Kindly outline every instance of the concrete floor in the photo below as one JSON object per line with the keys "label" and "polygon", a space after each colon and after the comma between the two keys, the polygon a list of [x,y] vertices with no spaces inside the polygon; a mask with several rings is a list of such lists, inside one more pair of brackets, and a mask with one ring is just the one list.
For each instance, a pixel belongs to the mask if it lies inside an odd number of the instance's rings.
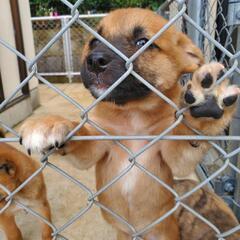
{"label": "concrete floor", "polygon": [[[48,197],[52,212],[53,223],[58,227],[62,226],[65,223],[76,213],[82,208],[86,206],[86,200],[87,194],[65,178],[50,168],[45,168],[44,173],[45,180],[47,187]],[[116,239],[115,231],[104,221],[97,207],[93,207],[89,212],[61,233],[65,237],[70,240],[112,240]],[[37,108],[33,115],[35,116],[45,114],[58,114],[73,120],[79,120],[79,111],[62,97],[44,85],[39,85],[41,106]],[[78,179],[95,192],[95,172],[93,168],[86,171],[81,171],[73,167],[65,161],[61,160],[60,157],[53,156],[48,160],[67,172],[72,176]],[[35,217],[32,216],[23,212],[20,212],[17,217],[17,222],[23,234],[25,240],[36,240],[40,239],[40,231],[38,222]],[[81,84],[56,84],[63,92],[85,106],[89,104],[92,100],[88,93]],[[23,151],[26,152],[18,143],[13,145]],[[39,155],[33,155],[33,158],[39,160]],[[15,128],[18,129],[21,124]],[[4,238],[0,236],[0,240]]]}

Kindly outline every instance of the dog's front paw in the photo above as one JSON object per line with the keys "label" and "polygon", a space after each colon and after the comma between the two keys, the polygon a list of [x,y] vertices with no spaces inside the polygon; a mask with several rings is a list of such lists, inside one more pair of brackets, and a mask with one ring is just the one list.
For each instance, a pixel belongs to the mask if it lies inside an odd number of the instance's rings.
{"label": "dog's front paw", "polygon": [[192,80],[187,83],[183,92],[183,101],[185,105],[190,106],[190,113],[194,118],[206,117],[216,119],[220,119],[224,115],[224,111],[227,111],[229,107],[234,105],[240,93],[240,88],[234,85],[229,85],[229,81],[227,79],[222,82],[218,85],[215,85],[215,83],[224,73],[224,67],[221,63],[213,62],[212,63],[206,64],[199,68],[193,75]]}
{"label": "dog's front paw", "polygon": [[74,127],[72,122],[63,118],[59,116],[46,116],[40,118],[27,120],[20,128],[20,142],[27,150],[30,155],[32,151],[33,152],[44,153],[49,150],[53,148],[60,148],[63,144],[66,136]]}

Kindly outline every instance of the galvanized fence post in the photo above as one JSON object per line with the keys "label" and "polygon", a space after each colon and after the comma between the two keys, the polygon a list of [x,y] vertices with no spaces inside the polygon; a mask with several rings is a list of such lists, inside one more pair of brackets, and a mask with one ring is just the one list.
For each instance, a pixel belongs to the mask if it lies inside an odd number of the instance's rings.
{"label": "galvanized fence post", "polygon": [[[235,207],[234,205],[234,210],[240,220],[240,178],[239,174],[236,174],[236,172],[232,170],[231,174],[235,179],[235,184],[234,199],[236,203]],[[240,134],[240,101],[238,101],[238,107],[230,126],[230,135],[239,136]],[[237,31],[235,37],[236,48],[236,52],[240,51],[240,29],[238,26]],[[234,156],[233,155],[232,160],[233,164],[239,168],[240,166],[240,158],[239,154]],[[231,142],[229,147],[229,151],[232,151],[236,149],[240,146],[239,142]],[[237,74],[235,74],[232,83],[235,84],[240,85],[240,76]],[[240,6],[240,0],[239,2],[239,8]],[[240,56],[238,59],[239,59],[240,62]]]}
{"label": "galvanized fence post", "polygon": [[[240,0],[230,0],[228,3],[228,9],[227,20],[228,26],[232,28],[236,28],[236,31],[233,37],[234,37],[234,41],[236,52],[240,52],[240,28],[239,30],[240,22]],[[234,180],[234,194],[233,198],[234,200],[233,209],[240,220],[240,176],[232,169],[231,168],[230,175]],[[239,136],[240,134],[240,101],[238,101],[237,111],[236,112],[230,125],[229,131],[229,135],[235,136]],[[239,154],[232,156],[231,160],[233,164],[237,167],[240,167],[240,159]],[[234,141],[229,143],[229,151],[233,151],[239,147],[240,146],[239,142]],[[233,84],[240,85],[240,75],[235,73],[233,76],[232,81]],[[238,57],[239,62],[240,61],[240,57]]]}
{"label": "galvanized fence post", "polygon": [[[64,33],[62,37],[63,39],[63,45],[64,57],[65,67],[65,71],[67,74],[68,80],[69,78],[69,84],[70,82],[71,84],[73,75],[72,76],[73,68],[72,54],[71,37],[71,33],[69,27],[65,33]],[[69,20],[68,19],[67,17],[63,17],[61,20],[61,23],[63,29],[66,25],[67,25]]]}
{"label": "galvanized fence post", "polygon": [[[207,0],[189,0],[187,4],[188,4],[188,15],[193,19],[195,23],[202,27],[202,18],[201,16],[203,11],[206,11],[203,8],[204,2]],[[203,45],[202,47],[203,42],[202,39],[203,38],[199,31],[193,26],[188,23],[187,24],[187,29],[188,35],[198,47],[202,49]]]}

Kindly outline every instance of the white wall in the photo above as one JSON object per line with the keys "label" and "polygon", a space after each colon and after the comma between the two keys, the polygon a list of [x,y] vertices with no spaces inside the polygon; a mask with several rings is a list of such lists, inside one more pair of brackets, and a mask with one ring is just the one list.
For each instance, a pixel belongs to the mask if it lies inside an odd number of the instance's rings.
{"label": "white wall", "polygon": [[[19,4],[19,7],[21,22],[23,37],[24,44],[25,54],[29,59],[31,59],[35,56],[35,52],[34,45],[32,28],[31,19],[30,8],[29,4],[29,0],[18,0]],[[35,78],[31,80],[29,84],[30,89],[36,88],[38,85],[38,80]]]}
{"label": "white wall", "polygon": [[[19,77],[20,79],[19,73],[18,64],[16,55],[1,45],[0,46],[0,69],[3,82],[3,88],[5,97],[8,97],[19,83]],[[10,6],[10,1],[8,0],[1,0],[0,3],[0,38],[8,43],[15,48],[15,42],[13,25]]]}
{"label": "white wall", "polygon": [[[10,126],[12,126],[18,123],[24,119],[32,113],[33,109],[39,105],[38,86],[38,80],[34,77],[29,83],[30,92],[30,96],[17,103],[13,106],[8,108],[4,112],[0,113],[0,119]],[[2,80],[5,99],[13,92],[23,79],[20,79],[18,64],[18,60],[15,54],[0,44],[0,69]],[[34,45],[33,40],[32,28],[30,16],[30,8],[28,0],[18,0],[19,6],[19,10],[21,22],[24,45],[25,56],[31,60],[35,55]],[[10,2],[9,0],[0,0],[0,38],[15,48],[16,47],[15,42],[14,30],[11,11]],[[22,92],[19,92],[16,97],[21,96]]]}

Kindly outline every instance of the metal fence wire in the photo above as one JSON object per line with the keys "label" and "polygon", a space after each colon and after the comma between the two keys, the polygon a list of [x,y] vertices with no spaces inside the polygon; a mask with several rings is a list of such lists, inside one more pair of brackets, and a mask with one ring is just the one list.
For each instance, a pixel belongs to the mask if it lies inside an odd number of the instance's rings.
{"label": "metal fence wire", "polygon": [[[75,22],[69,28],[63,36],[44,54],[42,56],[37,63],[38,71],[42,76],[64,76],[68,78],[71,83],[73,79],[80,80],[80,59],[82,52],[83,47],[87,40],[89,36],[89,32],[85,30],[86,29]],[[71,16],[58,16],[54,17],[32,17],[32,21],[34,41],[35,47],[37,54],[60,29],[65,27],[68,22],[71,18]],[[106,14],[91,14],[87,15],[80,15],[81,20],[89,26],[95,29],[98,23]]]}
{"label": "metal fence wire", "polygon": [[[208,38],[204,34],[206,32],[232,54],[234,55],[239,49],[240,38],[239,19],[238,17],[240,1],[212,0],[204,0],[200,1],[188,0],[186,13],[194,20],[196,24],[204,30],[203,32],[199,31],[195,26],[191,24],[184,18],[179,18],[174,24],[177,29],[189,35],[191,38],[202,51],[207,62],[216,61],[223,63],[227,68],[231,68],[232,64],[232,60],[226,53],[216,46],[215,42]],[[235,200],[239,202],[240,192],[235,193],[234,198],[228,196],[232,194],[232,190],[228,191],[224,190],[226,184],[231,183],[232,187],[236,182],[235,191],[237,191],[239,178],[236,175],[234,171],[228,170],[223,174],[212,180],[209,185],[213,187],[217,193],[223,197],[236,211],[239,218],[240,216],[239,209],[239,205]],[[203,178],[212,174],[221,166],[225,163],[218,155],[217,152],[213,146],[206,155],[201,165],[202,169],[198,169]],[[166,4],[165,8],[159,8],[160,13],[171,19],[173,17],[178,13],[178,3],[175,1],[170,1],[171,4]],[[235,119],[229,129],[225,129],[225,134],[229,135],[240,135],[239,129],[235,129],[238,124],[240,111],[238,109]],[[224,141],[222,140],[217,143],[227,151],[233,148],[234,143],[230,141]],[[235,71],[233,75],[230,78],[232,82],[239,85],[239,74]],[[237,155],[232,157],[237,165],[238,160]],[[168,7],[167,15],[166,12],[166,7]]]}
{"label": "metal fence wire", "polygon": [[[95,205],[110,214],[118,221],[125,225],[129,230],[133,240],[142,239],[145,233],[161,222],[176,211],[181,206],[190,212],[210,227],[216,234],[216,239],[221,240],[240,230],[240,224],[226,232],[222,232],[207,219],[183,203],[185,199],[207,184],[227,169],[230,169],[238,175],[240,174],[240,169],[230,161],[231,157],[236,156],[240,151],[240,147],[229,151],[221,146],[217,141],[224,141],[231,142],[240,141],[240,136],[205,136],[193,128],[193,136],[174,136],[167,134],[180,123],[189,124],[184,119],[184,113],[186,109],[179,109],[172,100],[168,98],[162,93],[151,85],[148,81],[135,72],[133,65],[133,61],[140,56],[153,41],[161,36],[161,34],[178,21],[182,21],[203,36],[204,48],[206,52],[210,50],[210,57],[215,50],[221,51],[227,60],[228,68],[226,73],[217,82],[217,84],[227,77],[231,77],[234,74],[239,74],[238,59],[240,51],[231,51],[231,43],[223,45],[212,35],[210,30],[198,24],[191,18],[185,1],[181,0],[174,1],[177,7],[177,10],[174,16],[170,16],[169,22],[156,34],[150,39],[148,43],[138,50],[134,55],[129,58],[94,31],[88,22],[83,21],[79,16],[78,8],[83,0],[77,0],[74,5],[66,0],[60,0],[71,10],[71,16],[64,27],[60,26],[59,22],[43,23],[42,29],[58,29],[58,32],[41,48],[33,59],[28,59],[21,53],[4,41],[0,39],[0,44],[15,54],[21,59],[26,62],[29,72],[28,76],[20,83],[13,93],[0,104],[1,111],[27,83],[35,76],[41,82],[63,97],[77,108],[81,116],[81,120],[77,127],[66,137],[65,141],[97,140],[101,141],[108,140],[112,140],[128,153],[129,157],[129,165],[117,176],[106,185],[96,192],[94,192],[83,183],[71,176],[62,169],[53,164],[48,161],[48,157],[54,152],[54,148],[40,158],[42,166],[19,186],[14,191],[10,192],[6,187],[1,184],[0,188],[7,193],[6,204],[0,211],[0,214],[4,213],[9,206],[14,203],[51,227],[53,231],[52,235],[53,239],[63,239],[62,232],[71,225],[86,214]],[[68,29],[78,28],[79,26],[97,38],[123,59],[126,61],[126,72],[103,94],[91,104],[84,108],[80,103],[75,101],[39,74],[36,66],[44,55],[48,54],[49,49],[54,45],[58,48],[60,47],[54,44],[61,39]],[[170,126],[157,136],[114,136],[110,135],[103,129],[88,117],[88,113],[93,108],[125,79],[130,74],[132,75],[156,94],[174,109],[176,110],[176,121]],[[208,141],[218,154],[218,158],[224,163],[209,176],[190,191],[180,197],[173,189],[151,173],[137,161],[137,157],[152,146],[158,141],[167,140],[187,140]],[[175,198],[175,206],[168,212],[139,230],[113,211],[99,202],[97,198],[101,193],[112,187],[124,176],[130,172],[132,168],[137,168],[172,193]],[[47,168],[50,168],[57,172],[74,183],[78,187],[88,194],[88,200],[85,207],[78,212],[60,227],[56,227],[54,224],[49,222],[36,212],[15,199],[15,195],[21,190],[35,177]],[[126,147],[119,142],[124,139],[133,140],[140,140],[145,139],[150,142],[137,152],[132,152]],[[99,131],[100,136],[73,136],[86,122]],[[15,135],[15,137],[9,138],[0,138],[1,142],[19,142],[19,133],[1,121],[1,125],[6,129]]]}

